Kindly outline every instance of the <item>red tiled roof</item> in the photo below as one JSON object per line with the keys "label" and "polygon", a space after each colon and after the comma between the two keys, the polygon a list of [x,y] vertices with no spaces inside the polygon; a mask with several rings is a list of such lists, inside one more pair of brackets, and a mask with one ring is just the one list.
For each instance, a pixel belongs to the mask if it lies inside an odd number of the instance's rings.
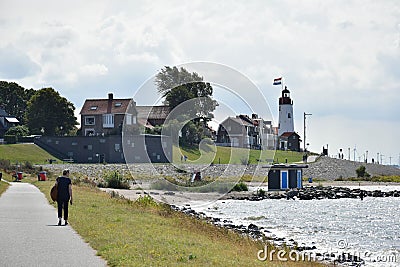
{"label": "red tiled roof", "polygon": [[283,137],[289,137],[293,135],[294,134],[299,135],[295,132],[285,132],[280,136]]}
{"label": "red tiled roof", "polygon": [[134,100],[132,99],[111,99],[113,100],[105,99],[87,99],[84,104],[81,110],[80,114],[85,115],[109,114],[124,114],[129,106],[129,103]]}

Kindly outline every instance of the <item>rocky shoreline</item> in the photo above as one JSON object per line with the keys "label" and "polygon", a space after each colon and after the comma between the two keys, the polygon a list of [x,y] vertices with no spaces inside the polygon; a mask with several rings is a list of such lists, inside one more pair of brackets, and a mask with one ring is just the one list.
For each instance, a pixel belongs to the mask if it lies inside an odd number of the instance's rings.
{"label": "rocky shoreline", "polygon": [[290,190],[284,192],[280,191],[272,192],[259,189],[255,192],[241,193],[236,193],[232,192],[223,197],[225,199],[236,200],[240,200],[259,201],[265,199],[288,199],[309,200],[332,199],[351,198],[355,199],[359,198],[362,199],[366,197],[400,197],[400,191],[394,190],[385,192],[380,190],[375,190],[371,191],[365,190],[359,188],[351,189],[346,187],[326,186],[308,186],[300,189],[296,189]]}
{"label": "rocky shoreline", "polygon": [[238,225],[234,224],[231,220],[216,218],[207,216],[204,212],[197,212],[188,205],[181,207],[170,205],[171,208],[179,212],[181,212],[196,219],[203,220],[219,227],[234,231],[242,235],[247,236],[255,240],[272,243],[274,245],[278,247],[286,247],[292,250],[298,251],[299,253],[304,252],[309,252],[303,255],[313,255],[314,258],[324,262],[338,264],[342,264],[346,266],[361,266],[366,262],[361,258],[349,253],[343,253],[339,254],[331,253],[324,253],[318,252],[316,246],[311,246],[299,245],[295,240],[283,238],[267,236],[266,233],[272,233],[267,229],[256,225],[252,223],[247,226],[243,225],[244,224]]}

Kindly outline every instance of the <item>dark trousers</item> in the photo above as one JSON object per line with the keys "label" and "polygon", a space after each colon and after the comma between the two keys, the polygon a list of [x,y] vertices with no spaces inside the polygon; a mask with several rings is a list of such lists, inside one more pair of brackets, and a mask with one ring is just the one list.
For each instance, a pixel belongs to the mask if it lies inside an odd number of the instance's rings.
{"label": "dark trousers", "polygon": [[59,201],[58,199],[57,203],[58,207],[58,218],[61,218],[62,216],[62,209],[64,209],[64,220],[68,220],[68,201]]}

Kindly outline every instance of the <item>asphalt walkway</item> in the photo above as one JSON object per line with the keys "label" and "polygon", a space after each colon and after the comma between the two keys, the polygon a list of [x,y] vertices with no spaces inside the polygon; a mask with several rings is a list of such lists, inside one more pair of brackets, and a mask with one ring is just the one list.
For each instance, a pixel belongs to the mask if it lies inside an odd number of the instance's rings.
{"label": "asphalt walkway", "polygon": [[[55,208],[49,204],[44,195],[35,186],[25,183],[12,183],[6,192],[4,192],[0,198],[0,266],[106,266],[106,262],[96,255],[96,251],[91,248],[70,226],[57,226],[57,212]],[[70,211],[73,214],[73,205]]]}

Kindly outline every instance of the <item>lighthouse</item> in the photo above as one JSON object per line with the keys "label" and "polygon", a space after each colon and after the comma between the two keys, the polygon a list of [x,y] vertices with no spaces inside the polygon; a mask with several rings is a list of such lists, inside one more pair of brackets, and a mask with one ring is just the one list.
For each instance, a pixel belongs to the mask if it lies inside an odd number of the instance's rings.
{"label": "lighthouse", "polygon": [[292,133],[294,132],[293,109],[293,102],[290,97],[290,92],[287,88],[287,86],[284,87],[286,88],[282,90],[282,94],[280,98],[279,99],[279,117],[278,132],[278,136],[280,136],[285,133]]}

